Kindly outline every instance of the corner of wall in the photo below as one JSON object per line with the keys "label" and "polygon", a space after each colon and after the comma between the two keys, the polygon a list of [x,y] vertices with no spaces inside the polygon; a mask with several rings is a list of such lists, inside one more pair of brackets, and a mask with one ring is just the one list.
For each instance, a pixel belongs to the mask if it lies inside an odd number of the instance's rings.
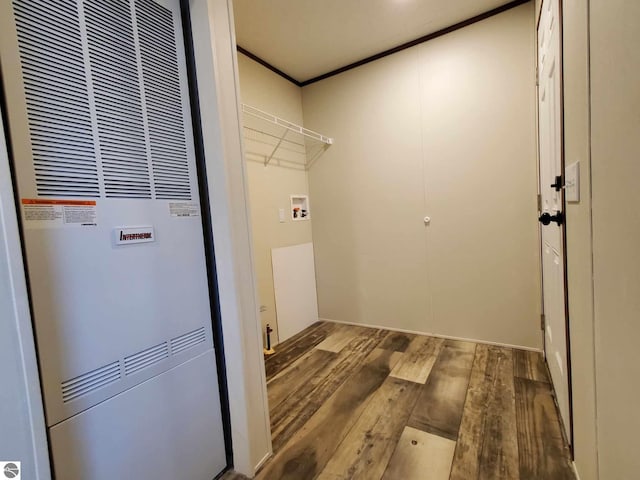
{"label": "corner of wall", "polygon": [[[275,289],[272,267],[272,249],[312,242],[313,212],[310,220],[292,221],[290,213],[290,195],[309,195],[309,185],[306,164],[306,147],[285,142],[277,149],[278,138],[283,132],[274,126],[245,115],[249,130],[244,130],[244,162],[247,175],[255,265],[261,314],[262,332],[268,324],[273,330],[272,345],[277,344],[280,337],[275,298]],[[243,54],[238,54],[240,92],[244,103],[293,123],[302,124],[303,118],[301,88],[276,74]],[[266,166],[265,159],[270,154],[275,154]],[[310,198],[310,204],[313,209],[314,201]],[[285,139],[292,140],[290,133]],[[268,135],[261,134],[262,128]],[[281,219],[279,209],[284,214]],[[292,139],[301,143],[296,137]]]}

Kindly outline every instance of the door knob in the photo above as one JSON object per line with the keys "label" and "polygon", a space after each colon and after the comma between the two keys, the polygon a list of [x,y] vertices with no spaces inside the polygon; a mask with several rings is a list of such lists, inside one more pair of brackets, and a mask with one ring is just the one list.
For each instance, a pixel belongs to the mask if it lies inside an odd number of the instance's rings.
{"label": "door knob", "polygon": [[555,179],[555,183],[551,184],[550,187],[555,189],[556,192],[560,192],[563,187],[562,176],[556,176]]}
{"label": "door knob", "polygon": [[564,217],[563,212],[559,211],[554,215],[552,215],[547,212],[545,212],[540,215],[539,220],[544,226],[548,225],[552,222],[556,222],[558,226],[562,225],[564,222]]}

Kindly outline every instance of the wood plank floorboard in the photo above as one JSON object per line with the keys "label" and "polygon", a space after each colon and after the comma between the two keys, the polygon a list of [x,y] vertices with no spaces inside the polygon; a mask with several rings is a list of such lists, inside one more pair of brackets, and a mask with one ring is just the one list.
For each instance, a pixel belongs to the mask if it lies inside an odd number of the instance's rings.
{"label": "wood plank floorboard", "polygon": [[331,333],[327,338],[317,345],[315,348],[332,352],[338,353],[345,347],[357,336],[362,333],[361,328],[348,325],[336,324]]}
{"label": "wood plank floorboard", "polygon": [[462,416],[476,345],[474,343],[451,340],[446,340],[443,345],[427,380],[408,423],[410,427],[451,439],[456,441]]}
{"label": "wood plank floorboard", "polygon": [[221,476],[219,480],[249,480],[249,478],[232,470],[226,472],[223,476]]}
{"label": "wood plank floorboard", "polygon": [[324,340],[332,331],[335,324],[328,322],[316,322],[316,323],[299,333],[276,346],[276,353],[265,357],[265,367],[267,382],[281,370],[303,355],[309,350]]}
{"label": "wood plank floorboard", "polygon": [[321,350],[313,349],[312,350],[294,362],[290,367],[285,369],[282,373],[275,376],[268,384],[268,397],[270,408],[275,408],[292,393],[299,389],[312,377],[325,368],[336,358],[337,354],[333,352]]}
{"label": "wood plank floorboard", "polygon": [[420,392],[418,384],[394,378],[389,376],[370,401],[356,423],[341,443],[320,476],[319,480],[328,480],[340,478],[371,480],[376,480],[381,478]]}
{"label": "wood plank floorboard", "polygon": [[258,474],[257,479],[334,480],[360,479],[371,480],[574,480],[569,451],[563,436],[543,357],[539,353],[488,345],[325,322],[319,322],[276,348],[276,358],[270,360],[268,388],[274,453]]}
{"label": "wood plank floorboard", "polygon": [[518,445],[516,423],[514,383],[512,353],[511,349],[496,347],[489,347],[489,351],[496,357],[495,370],[495,376],[488,392],[485,421],[485,430],[482,445],[479,476],[479,480],[506,480],[519,478],[518,457]]}
{"label": "wood plank floorboard", "polygon": [[289,395],[284,401],[270,409],[271,413],[272,442],[274,451],[278,451],[306,422],[339,387],[358,370],[364,360],[380,343],[386,337],[387,332],[378,329],[371,334],[356,336],[334,359],[328,363],[313,376],[309,377],[307,381]]}
{"label": "wood plank floorboard", "polygon": [[380,346],[380,348],[392,350],[401,352],[405,352],[410,344],[417,336],[413,334],[404,333],[396,332],[389,332],[387,336]]}
{"label": "wood plank floorboard", "polygon": [[367,403],[384,382],[402,353],[376,348],[368,357],[350,381],[343,384],[318,410],[282,449],[257,477],[259,479],[287,479],[296,480],[316,478],[322,471],[342,440],[356,422]]}
{"label": "wood plank floorboard", "polygon": [[551,388],[547,383],[528,380],[516,377],[515,381],[516,399],[516,412],[518,435],[518,443],[520,452],[519,467],[521,480],[548,479],[566,480],[573,479],[574,475],[569,459],[569,452],[563,436]]}
{"label": "wood plank floorboard", "polygon": [[526,379],[550,383],[545,365],[543,356],[541,352],[537,352],[521,350],[514,350],[513,358],[514,360],[514,376]]}
{"label": "wood plank floorboard", "polygon": [[425,383],[439,354],[445,340],[439,338],[420,336],[416,336],[410,343],[403,356],[391,373],[391,376],[402,379],[422,384]]}
{"label": "wood plank floorboard", "polygon": [[464,480],[475,479],[479,478],[481,455],[485,433],[485,426],[486,410],[490,388],[495,383],[497,359],[496,351],[491,349],[486,345],[477,345],[466,398],[450,476],[450,480]]}

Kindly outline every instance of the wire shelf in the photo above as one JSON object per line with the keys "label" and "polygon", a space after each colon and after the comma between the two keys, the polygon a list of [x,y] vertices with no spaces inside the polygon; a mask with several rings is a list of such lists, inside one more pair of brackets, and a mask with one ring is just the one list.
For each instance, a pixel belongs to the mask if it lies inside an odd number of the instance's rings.
{"label": "wire shelf", "polygon": [[[264,165],[267,166],[278,150],[286,145],[298,149],[298,153],[305,156],[305,168],[307,168],[334,142],[333,138],[321,134],[246,104],[242,104],[242,110],[245,115],[244,128],[248,138],[255,141],[260,141],[271,146],[270,151],[264,154]],[[260,140],[256,135],[266,137]]]}

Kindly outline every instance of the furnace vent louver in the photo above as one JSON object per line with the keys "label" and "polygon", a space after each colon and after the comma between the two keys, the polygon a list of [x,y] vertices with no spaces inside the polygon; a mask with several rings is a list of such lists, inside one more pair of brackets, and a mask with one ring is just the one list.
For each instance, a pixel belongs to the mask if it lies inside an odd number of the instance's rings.
{"label": "furnace vent louver", "polygon": [[41,196],[192,200],[190,163],[187,139],[188,118],[183,110],[182,99],[185,86],[181,84],[174,20],[171,12],[152,0],[13,0],[25,91],[37,193]]}
{"label": "furnace vent louver", "polygon": [[124,358],[125,375],[130,375],[144,369],[152,366],[169,357],[169,349],[166,341],[160,344]]}
{"label": "furnace vent louver", "polygon": [[117,361],[89,372],[62,383],[62,392],[63,402],[66,403],[93,392],[101,388],[118,381],[121,377],[120,368],[120,363]]}
{"label": "furnace vent louver", "polygon": [[37,192],[43,196],[99,197],[99,186],[86,75],[84,65],[80,24],[75,0],[32,0],[14,2],[15,13],[28,114]]}
{"label": "furnace vent louver", "polygon": [[[166,32],[174,32],[172,15],[170,11],[150,0],[136,0],[135,4],[139,36],[145,96],[147,110],[152,163],[156,197],[160,199],[191,199],[191,194],[183,110],[182,109],[180,82],[175,35],[167,36]],[[167,91],[174,93],[168,96]]]}
{"label": "furnace vent louver", "polygon": [[206,341],[206,335],[204,327],[200,328],[188,333],[182,335],[171,340],[171,354],[174,355],[185,350]]}
{"label": "furnace vent louver", "polygon": [[[207,337],[205,327],[199,328],[174,338],[127,356],[123,358],[124,374],[125,378],[160,363],[168,358],[205,342]],[[121,380],[120,361],[116,361],[61,383],[63,402],[66,403],[93,392],[101,388]]]}
{"label": "furnace vent louver", "polygon": [[151,198],[151,188],[149,172],[138,68],[129,0],[91,0],[84,3],[91,71],[99,136],[99,142],[106,196],[120,198]]}

